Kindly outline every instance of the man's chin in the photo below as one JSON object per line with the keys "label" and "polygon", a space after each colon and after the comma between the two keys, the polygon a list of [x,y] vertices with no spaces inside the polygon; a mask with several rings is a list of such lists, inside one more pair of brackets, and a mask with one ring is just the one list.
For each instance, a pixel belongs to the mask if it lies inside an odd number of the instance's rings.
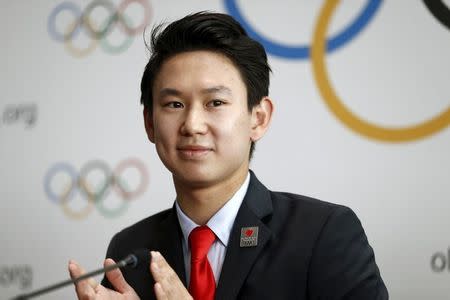
{"label": "man's chin", "polygon": [[207,187],[213,184],[218,180],[215,180],[213,174],[210,173],[212,172],[206,172],[194,171],[190,170],[185,172],[172,173],[175,184],[179,183],[185,186],[193,187],[196,188]]}

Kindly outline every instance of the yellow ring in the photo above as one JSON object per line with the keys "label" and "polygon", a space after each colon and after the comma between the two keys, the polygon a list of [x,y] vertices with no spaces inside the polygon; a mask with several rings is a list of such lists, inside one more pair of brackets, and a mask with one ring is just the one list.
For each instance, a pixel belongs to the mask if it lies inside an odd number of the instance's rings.
{"label": "yellow ring", "polygon": [[322,97],[329,108],[336,116],[340,120],[351,129],[364,136],[374,139],[389,142],[404,142],[419,139],[434,134],[448,126],[450,123],[450,105],[447,109],[428,120],[418,124],[398,128],[380,126],[361,119],[347,108],[339,98],[335,92],[330,82],[325,64],[325,59],[326,35],[331,18],[340,0],[330,0],[325,2],[321,10],[314,32],[311,50],[311,57],[314,77]]}
{"label": "yellow ring", "polygon": [[[92,38],[91,41],[87,47],[83,49],[77,48],[73,45],[72,40],[72,38],[70,38],[66,40],[64,44],[67,51],[73,56],[79,58],[86,56],[95,50],[96,47],[98,43],[97,40]],[[76,20],[73,24],[68,26],[68,31],[66,32],[71,32],[78,26],[79,20]]]}
{"label": "yellow ring", "polygon": [[[62,209],[65,215],[72,219],[79,220],[86,218],[91,212],[93,210],[94,206],[94,200],[92,196],[88,194],[87,205],[79,211],[75,211],[70,208],[68,203],[69,203],[68,198],[71,189],[68,189],[63,195],[61,203],[62,205]],[[78,183],[79,185],[84,184],[84,181]]]}

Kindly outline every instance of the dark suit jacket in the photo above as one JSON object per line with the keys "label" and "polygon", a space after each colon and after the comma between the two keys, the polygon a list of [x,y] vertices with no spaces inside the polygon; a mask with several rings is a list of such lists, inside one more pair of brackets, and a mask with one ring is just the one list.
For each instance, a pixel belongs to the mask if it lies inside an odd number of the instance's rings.
{"label": "dark suit jacket", "polygon": [[[365,299],[388,299],[388,293],[375,261],[374,255],[358,218],[349,208],[294,194],[269,191],[252,172],[249,187],[238,213],[232,230],[216,292],[216,299]],[[182,247],[182,234],[174,207],[145,219],[123,230],[114,236],[106,254],[117,261],[137,249],[144,248],[160,251],[181,279],[186,284]],[[155,299],[153,292],[153,281],[147,264],[134,269],[123,269],[125,278],[142,299]],[[240,248],[241,228],[257,226],[259,230],[257,247]],[[105,278],[102,284],[111,287]]]}

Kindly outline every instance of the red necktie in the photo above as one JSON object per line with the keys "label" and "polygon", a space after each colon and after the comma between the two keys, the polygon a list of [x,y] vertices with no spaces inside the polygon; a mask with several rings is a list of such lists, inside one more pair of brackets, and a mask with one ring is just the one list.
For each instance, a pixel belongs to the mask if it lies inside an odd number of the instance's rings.
{"label": "red necktie", "polygon": [[194,300],[213,300],[214,298],[216,285],[213,273],[207,257],[207,254],[212,244],[215,240],[215,235],[210,228],[205,225],[194,228],[189,236],[189,241],[191,252],[191,267],[189,291]]}

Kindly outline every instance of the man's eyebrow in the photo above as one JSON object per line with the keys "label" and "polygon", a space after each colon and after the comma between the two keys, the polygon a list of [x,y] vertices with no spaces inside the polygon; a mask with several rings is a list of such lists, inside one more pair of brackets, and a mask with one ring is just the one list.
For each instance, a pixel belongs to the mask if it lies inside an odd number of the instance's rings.
{"label": "man's eyebrow", "polygon": [[[204,94],[208,94],[221,93],[229,95],[233,94],[232,93],[231,89],[227,87],[222,85],[217,85],[219,86],[215,86],[203,89],[200,91]],[[179,96],[183,93],[182,92],[176,89],[172,88],[164,88],[160,90],[159,95],[162,98],[166,96]]]}
{"label": "man's eyebrow", "polygon": [[180,96],[181,94],[181,92],[175,89],[171,88],[162,88],[159,93],[159,97],[172,96]]}
{"label": "man's eyebrow", "polygon": [[202,93],[207,94],[219,93],[223,93],[226,94],[231,95],[232,93],[231,89],[225,86],[221,85],[217,86],[215,86],[208,88],[203,89],[202,92]]}

